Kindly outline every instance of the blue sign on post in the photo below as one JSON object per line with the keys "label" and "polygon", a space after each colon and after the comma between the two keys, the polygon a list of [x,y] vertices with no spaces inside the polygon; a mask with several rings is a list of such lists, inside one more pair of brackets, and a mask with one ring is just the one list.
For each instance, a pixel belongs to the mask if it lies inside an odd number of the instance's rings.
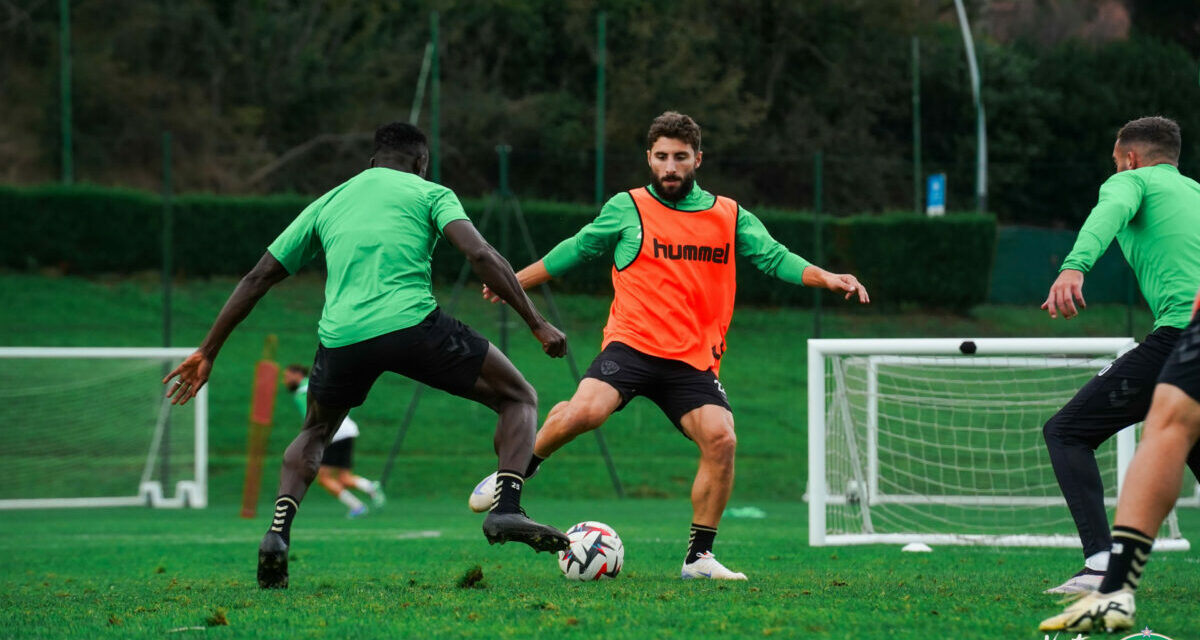
{"label": "blue sign on post", "polygon": [[926,200],[927,206],[926,211],[928,216],[939,216],[945,214],[946,184],[946,175],[942,173],[928,175],[926,185]]}

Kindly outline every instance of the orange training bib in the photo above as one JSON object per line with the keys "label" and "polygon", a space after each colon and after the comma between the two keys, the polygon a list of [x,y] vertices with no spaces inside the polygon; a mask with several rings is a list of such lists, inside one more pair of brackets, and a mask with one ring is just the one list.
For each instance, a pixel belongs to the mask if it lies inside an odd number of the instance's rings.
{"label": "orange training bib", "polygon": [[616,340],[649,355],[683,361],[699,370],[719,371],[719,361],[725,349],[725,335],[732,317],[736,287],[734,252],[736,248],[737,203],[717,195],[713,208],[692,212],[672,209],[661,203],[645,187],[630,191],[639,214],[642,228],[641,247],[634,261],[620,271],[614,267],[612,277],[615,294],[604,336],[603,347]]}

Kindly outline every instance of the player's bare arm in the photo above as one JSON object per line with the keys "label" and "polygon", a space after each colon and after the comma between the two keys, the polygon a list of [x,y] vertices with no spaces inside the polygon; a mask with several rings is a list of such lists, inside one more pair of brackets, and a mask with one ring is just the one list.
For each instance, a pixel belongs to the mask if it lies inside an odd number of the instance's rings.
{"label": "player's bare arm", "polygon": [[488,288],[513,307],[526,323],[542,345],[545,352],[552,357],[563,357],[567,348],[566,336],[542,317],[524,292],[523,284],[514,273],[510,265],[479,233],[473,224],[466,220],[457,220],[446,225],[442,232],[446,238],[466,256],[476,274]]}
{"label": "player's bare arm", "polygon": [[1077,300],[1080,308],[1087,308],[1082,292],[1084,276],[1083,272],[1072,269],[1063,269],[1051,287],[1047,298],[1040,308],[1048,311],[1051,318],[1057,318],[1060,312],[1064,318],[1069,319],[1078,315],[1079,311],[1075,304]]}
{"label": "player's bare arm", "polygon": [[[524,268],[516,273],[516,277],[522,289],[526,290],[540,285],[550,280],[551,277],[542,260],[538,261]],[[484,283],[482,290],[483,298],[494,303],[498,302],[503,303],[502,298]]]}
{"label": "player's bare arm", "polygon": [[213,363],[224,343],[232,332],[249,314],[256,304],[270,288],[287,277],[289,273],[275,257],[267,251],[255,267],[242,278],[218,315],[206,337],[199,348],[163,379],[165,385],[178,375],[178,380],[168,389],[167,396],[172,398],[172,404],[185,404],[198,393],[209,377]]}
{"label": "player's bare arm", "polygon": [[864,286],[852,274],[839,274],[830,272],[815,266],[811,265],[804,269],[802,276],[804,286],[825,288],[835,292],[844,294],[844,299],[848,300],[857,295],[859,303],[866,304],[870,302],[869,294]]}

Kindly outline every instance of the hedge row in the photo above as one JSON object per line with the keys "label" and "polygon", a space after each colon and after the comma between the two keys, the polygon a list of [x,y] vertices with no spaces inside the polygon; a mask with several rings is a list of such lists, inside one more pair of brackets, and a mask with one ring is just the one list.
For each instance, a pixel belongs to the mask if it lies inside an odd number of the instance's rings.
{"label": "hedge row", "polygon": [[[873,301],[888,304],[910,303],[962,311],[987,299],[996,241],[996,223],[991,216],[962,213],[935,219],[899,213],[825,219],[823,234],[825,268],[856,273],[872,293]],[[90,186],[66,187],[50,186],[30,188],[0,187],[0,267],[30,271],[47,267],[69,274],[121,273],[157,269],[161,266],[163,205],[156,194]],[[306,196],[232,197],[187,194],[173,198],[174,257],[177,273],[187,276],[238,275],[251,268],[266,246],[310,200]],[[546,202],[521,202],[522,211],[538,256],[587,223],[596,212],[592,206]],[[492,243],[503,249],[517,268],[531,261],[516,218],[492,200],[464,200],[464,206]],[[746,302],[808,304],[812,294],[761,275],[749,262],[739,259],[739,300]],[[772,212],[759,215],[775,238],[802,255],[812,258],[814,228],[811,214]],[[576,270],[556,285],[564,291],[609,292],[609,266],[598,261]],[[434,274],[443,281],[452,281],[464,263],[456,251],[442,243],[435,257]]]}

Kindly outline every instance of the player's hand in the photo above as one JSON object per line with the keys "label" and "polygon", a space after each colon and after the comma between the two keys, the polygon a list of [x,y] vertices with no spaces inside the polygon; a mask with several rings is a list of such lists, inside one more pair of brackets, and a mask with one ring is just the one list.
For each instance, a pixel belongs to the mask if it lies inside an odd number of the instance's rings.
{"label": "player's hand", "polygon": [[534,335],[542,345],[543,351],[550,356],[556,358],[562,357],[566,354],[567,348],[567,339],[565,334],[548,322],[544,322],[533,330]]}
{"label": "player's hand", "polygon": [[168,384],[173,378],[178,377],[168,389],[165,397],[172,398],[172,404],[184,405],[195,396],[208,379],[212,368],[212,360],[205,356],[199,350],[193,353],[163,379],[163,384]]}
{"label": "player's hand", "polygon": [[1198,290],[1196,297],[1193,304],[1192,311],[1192,316],[1194,319],[1199,312],[1200,314],[1200,290]]}
{"label": "player's hand", "polygon": [[848,300],[857,295],[859,302],[866,305],[870,302],[869,295],[865,287],[858,281],[856,277],[850,274],[841,274],[829,273],[826,277],[825,284],[826,288],[832,291],[844,294],[844,299]]}
{"label": "player's hand", "polygon": [[482,287],[482,297],[489,302],[505,304],[504,300],[497,294],[493,291],[485,284]]}
{"label": "player's hand", "polygon": [[1057,318],[1060,312],[1066,320],[1074,317],[1080,313],[1074,302],[1078,301],[1080,307],[1087,308],[1082,292],[1084,277],[1083,272],[1073,269],[1063,269],[1051,287],[1047,298],[1040,308],[1048,311],[1050,318]]}

